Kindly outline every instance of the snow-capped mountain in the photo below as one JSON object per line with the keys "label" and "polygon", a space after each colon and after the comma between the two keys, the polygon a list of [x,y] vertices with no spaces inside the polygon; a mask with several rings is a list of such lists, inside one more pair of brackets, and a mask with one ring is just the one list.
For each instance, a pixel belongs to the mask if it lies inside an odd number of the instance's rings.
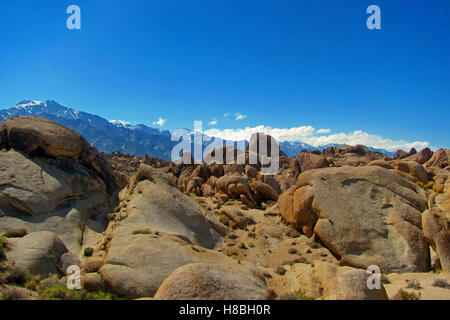
{"label": "snow-capped mountain", "polygon": [[76,131],[82,135],[100,151],[107,152],[119,151],[125,153],[142,156],[146,154],[151,157],[156,157],[164,159],[169,159],[172,148],[175,143],[170,140],[171,132],[148,127],[142,124],[132,125],[124,121],[109,121],[101,117],[77,110],[65,107],[54,101],[45,101],[23,100],[13,107],[9,109],[0,111],[0,122],[9,117],[20,116],[41,116],[54,121],[70,128]]}
{"label": "snow-capped mountain", "polygon": [[[171,156],[171,149],[178,143],[171,141],[171,131],[149,127],[143,124],[134,124],[121,120],[107,120],[99,116],[73,109],[65,107],[52,100],[46,101],[24,100],[8,110],[0,110],[0,122],[10,117],[19,116],[41,116],[54,121],[75,130],[83,136],[100,151],[108,153],[116,151],[142,156],[146,155],[153,157],[169,160]],[[303,150],[317,150],[321,151],[325,148],[331,146],[338,146],[335,144],[316,147],[302,142],[286,142],[280,142],[280,147],[289,157],[293,157],[297,155]],[[208,150],[208,146],[215,138],[204,135],[202,146],[203,150]],[[385,150],[369,148],[370,150],[381,152],[391,156],[394,154]],[[193,142],[192,147],[192,151],[194,146],[193,134],[191,137]],[[237,141],[233,145],[238,146]]]}

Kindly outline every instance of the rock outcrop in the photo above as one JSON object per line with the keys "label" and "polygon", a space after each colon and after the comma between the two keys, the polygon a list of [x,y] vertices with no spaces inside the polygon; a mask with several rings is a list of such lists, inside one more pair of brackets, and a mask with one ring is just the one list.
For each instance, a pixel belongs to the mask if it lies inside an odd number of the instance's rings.
{"label": "rock outcrop", "polygon": [[155,295],[155,299],[160,300],[264,300],[268,298],[268,292],[263,279],[258,279],[248,270],[242,267],[226,265],[228,266],[205,263],[197,263],[183,266],[177,269],[168,277],[163,282]]}
{"label": "rock outcrop", "polygon": [[17,269],[36,275],[40,275],[44,278],[53,274],[62,274],[62,264],[61,257],[68,251],[64,244],[55,233],[46,231],[32,233],[20,239],[9,240],[8,242],[10,250],[6,253],[7,260],[13,263]]}
{"label": "rock outcrop", "polygon": [[385,272],[406,272],[429,271],[429,254],[428,247],[421,228],[421,214],[427,207],[427,195],[425,191],[393,171],[375,166],[361,168],[343,167],[307,171],[299,176],[297,186],[291,188],[279,197],[280,210],[286,222],[294,225],[309,236],[315,235],[335,254],[340,257],[342,264],[366,269],[369,265],[380,265]]}
{"label": "rock outcrop", "polygon": [[432,209],[425,211],[422,216],[422,225],[425,237],[439,257],[440,263],[442,267],[442,271],[446,272],[450,272],[450,213],[442,211],[438,208],[432,208]]}
{"label": "rock outcrop", "polygon": [[136,176],[132,177],[127,188],[123,189],[119,195],[120,203],[120,211],[117,217],[124,220],[121,225],[122,229],[136,230],[150,227],[151,229],[182,236],[192,243],[207,248],[214,248],[220,235],[218,231],[214,229],[214,222],[205,217],[202,209],[198,203],[190,197],[182,193],[176,186],[174,181],[166,174],[145,164],[141,164]]}
{"label": "rock outcrop", "polygon": [[119,227],[112,239],[104,265],[100,270],[100,274],[105,282],[116,294],[132,298],[147,297],[152,297],[166,278],[177,268],[190,263],[208,263],[223,264],[236,263],[235,261],[218,252],[195,246],[178,237],[155,231],[149,231],[135,230]]}
{"label": "rock outcrop", "polygon": [[324,289],[323,298],[321,299],[330,300],[389,300],[388,296],[384,287],[382,285],[380,289],[368,289],[367,281],[370,275],[364,270],[349,270],[337,276],[326,285]]}
{"label": "rock outcrop", "polygon": [[117,175],[103,157],[78,134],[69,129],[44,118],[36,117],[20,117],[8,119],[0,123],[0,146],[2,150],[0,154],[0,209],[2,213],[0,217],[0,232],[13,228],[24,228],[30,232],[43,231],[51,231],[57,234],[69,249],[78,254],[82,247],[89,244],[82,239],[93,239],[106,229],[105,216],[114,206],[117,193],[124,183],[123,177]]}

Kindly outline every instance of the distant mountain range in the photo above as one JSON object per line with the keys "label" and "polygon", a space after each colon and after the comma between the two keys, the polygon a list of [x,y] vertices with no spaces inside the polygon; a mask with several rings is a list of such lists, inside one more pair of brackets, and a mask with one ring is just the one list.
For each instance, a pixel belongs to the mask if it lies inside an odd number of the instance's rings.
{"label": "distant mountain range", "polygon": [[[79,133],[100,151],[107,153],[117,151],[134,155],[142,156],[147,155],[152,157],[170,160],[172,148],[179,142],[171,141],[171,132],[150,127],[143,124],[133,125],[121,120],[113,120],[109,121],[99,116],[87,113],[77,110],[65,107],[52,100],[44,101],[23,100],[13,107],[6,110],[0,110],[0,122],[10,117],[19,116],[40,116],[49,119],[74,130]],[[321,150],[331,145],[316,147],[310,145],[302,142],[286,142],[280,142],[280,147],[288,156],[292,157],[297,155],[303,150]],[[393,153],[383,150],[369,148],[370,150],[381,152],[392,156]],[[208,142],[203,144],[203,150],[210,143]]]}

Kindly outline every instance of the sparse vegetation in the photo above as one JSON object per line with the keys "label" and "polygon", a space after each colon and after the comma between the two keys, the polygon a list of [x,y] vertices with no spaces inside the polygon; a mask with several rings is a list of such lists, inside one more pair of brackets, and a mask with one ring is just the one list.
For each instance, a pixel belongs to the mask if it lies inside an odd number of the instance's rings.
{"label": "sparse vegetation", "polygon": [[434,182],[432,181],[430,181],[425,184],[423,186],[424,189],[432,189],[434,186]]}
{"label": "sparse vegetation", "polygon": [[380,276],[381,283],[382,282],[384,284],[390,284],[391,282],[387,276],[383,274]]}
{"label": "sparse vegetation", "polygon": [[434,185],[433,188],[433,189],[437,194],[442,193],[443,193],[444,189],[444,185],[440,185],[442,184],[438,185]]}
{"label": "sparse vegetation", "polygon": [[279,297],[279,300],[314,300],[316,299],[307,296],[304,292],[300,291],[284,295]]}
{"label": "sparse vegetation", "polygon": [[94,249],[90,247],[86,248],[85,247],[83,254],[85,255],[83,256],[89,257],[93,255]]}
{"label": "sparse vegetation", "polygon": [[407,280],[405,280],[407,284],[406,288],[409,289],[413,289],[418,290],[423,289],[420,284],[420,282],[415,279],[411,280],[405,279]]}
{"label": "sparse vegetation", "polygon": [[420,300],[421,298],[421,293],[408,292],[407,290],[401,289],[395,294],[393,300]]}
{"label": "sparse vegetation", "polygon": [[2,236],[0,236],[0,257],[1,259],[4,255],[5,251],[6,239]]}
{"label": "sparse vegetation", "polygon": [[99,291],[93,292],[88,292],[84,290],[80,290],[68,289],[65,285],[57,284],[52,286],[45,289],[40,295],[40,299],[47,300],[118,300],[123,299],[112,293]]}
{"label": "sparse vegetation", "polygon": [[151,230],[147,228],[148,229],[142,229],[136,230],[132,233],[135,235],[140,234],[152,234]]}
{"label": "sparse vegetation", "polygon": [[432,285],[435,287],[446,288],[446,289],[450,289],[450,284],[447,280],[442,278],[439,278],[435,280]]}
{"label": "sparse vegetation", "polygon": [[227,250],[226,253],[226,255],[234,259],[238,259],[237,258],[238,253],[236,251],[232,250]]}
{"label": "sparse vegetation", "polygon": [[[26,300],[31,299],[54,300],[113,300],[124,299],[110,292],[97,291],[95,292],[89,292],[85,290],[71,290],[66,287],[65,284],[59,281],[56,275],[43,280],[37,275],[33,275],[15,268],[13,265],[4,262],[0,264],[0,300]],[[54,282],[48,280],[54,277]]]}
{"label": "sparse vegetation", "polygon": [[277,268],[276,273],[280,275],[284,275],[286,272],[287,270],[283,267],[281,266]]}
{"label": "sparse vegetation", "polygon": [[26,289],[20,287],[14,286],[1,286],[1,290],[0,300],[26,300],[31,298],[32,297],[32,293]]}

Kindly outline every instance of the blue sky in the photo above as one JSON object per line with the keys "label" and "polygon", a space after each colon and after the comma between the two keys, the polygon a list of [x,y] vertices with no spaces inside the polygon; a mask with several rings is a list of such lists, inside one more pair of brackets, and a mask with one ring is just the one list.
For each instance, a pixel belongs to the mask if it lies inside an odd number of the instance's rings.
{"label": "blue sky", "polygon": [[[223,134],[229,137],[245,133],[261,125],[280,129],[281,135],[320,143],[333,140],[351,143],[360,141],[378,147],[417,146],[450,147],[449,119],[450,109],[450,0],[384,1],[324,1],[182,0],[103,1],[1,0],[0,5],[0,109],[8,108],[25,98],[37,100],[55,100],[62,104],[110,119],[118,119],[170,129],[182,127],[193,128],[193,120],[202,120],[209,133]],[[76,3],[81,9],[82,30],[67,30],[66,25],[66,7]],[[366,26],[366,7],[376,3],[381,9],[381,30],[369,30]]]}

